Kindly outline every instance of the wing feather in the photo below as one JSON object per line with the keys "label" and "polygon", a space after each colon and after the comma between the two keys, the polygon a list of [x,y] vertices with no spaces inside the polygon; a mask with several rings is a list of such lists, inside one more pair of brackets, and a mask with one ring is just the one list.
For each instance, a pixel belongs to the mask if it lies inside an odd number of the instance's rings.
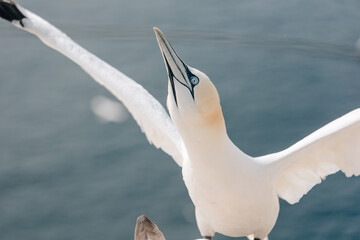
{"label": "wing feather", "polygon": [[262,157],[267,163],[274,179],[275,188],[279,197],[292,204],[298,202],[314,185],[319,184],[327,176],[341,170],[347,177],[356,176],[360,175],[360,109],[357,109],[335,120],[316,131],[284,151]]}
{"label": "wing feather", "polygon": [[[0,0],[1,8],[1,16],[12,22],[16,27],[29,32],[35,35],[48,46],[54,49],[67,57],[76,63],[96,81],[103,86],[122,102],[132,115],[146,136],[149,142],[153,144],[155,147],[160,148],[172,157],[180,167],[182,162],[187,155],[182,139],[166,111],[160,103],[140,85],[130,78],[86,50],[73,41],[65,34],[45,20],[14,2],[5,0]],[[8,16],[18,9],[21,15]]]}

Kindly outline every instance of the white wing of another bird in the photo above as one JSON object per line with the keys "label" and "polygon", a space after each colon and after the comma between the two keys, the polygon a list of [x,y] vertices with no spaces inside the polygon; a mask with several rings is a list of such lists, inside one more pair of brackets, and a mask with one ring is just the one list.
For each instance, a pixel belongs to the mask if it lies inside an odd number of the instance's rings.
{"label": "white wing of another bird", "polygon": [[73,41],[68,36],[52,25],[37,15],[10,0],[0,0],[0,16],[9,21],[18,28],[29,32],[37,36],[43,43],[61,53],[76,63],[96,81],[108,90],[123,103],[132,115],[146,136],[150,143],[161,149],[174,158],[177,164],[181,167],[183,159],[188,157],[182,139],[166,111],[161,104],[140,85],[130,78],[86,50]]}
{"label": "white wing of another bird", "polygon": [[338,172],[340,169],[348,177],[360,175],[360,109],[357,109],[331,122],[303,139],[287,149],[283,151],[258,158],[266,162],[273,177],[274,177],[275,189],[280,197],[292,204],[297,202],[314,186],[324,180],[326,176]]}

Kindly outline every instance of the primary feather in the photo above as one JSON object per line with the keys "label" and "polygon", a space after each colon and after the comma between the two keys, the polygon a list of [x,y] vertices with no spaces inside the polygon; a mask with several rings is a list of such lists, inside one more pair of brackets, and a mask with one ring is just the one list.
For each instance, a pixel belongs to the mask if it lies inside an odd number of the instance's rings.
{"label": "primary feather", "polygon": [[17,4],[16,6],[25,18],[12,20],[8,17],[16,27],[29,32],[35,35],[48,46],[54,49],[67,57],[76,63],[96,81],[107,89],[125,105],[147,137],[148,141],[158,148],[160,148],[174,159],[179,166],[182,166],[182,162],[186,155],[186,151],[184,147],[183,141],[163,106],[145,89],[139,84],[127,76],[86,50],[76,43],[61,31],[37,15]]}

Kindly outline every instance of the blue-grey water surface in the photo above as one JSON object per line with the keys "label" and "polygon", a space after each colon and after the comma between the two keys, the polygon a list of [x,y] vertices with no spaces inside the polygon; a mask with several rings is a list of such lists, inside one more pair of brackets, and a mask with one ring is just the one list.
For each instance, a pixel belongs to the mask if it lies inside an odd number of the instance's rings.
{"label": "blue-grey water surface", "polygon": [[[22,0],[20,3],[56,25],[82,45],[140,83],[164,105],[167,93],[166,71],[152,29],[153,25],[162,29],[185,62],[206,72],[218,88],[230,138],[248,155],[257,156],[284,149],[330,121],[360,106],[360,62],[356,54],[355,44],[360,35],[360,0],[293,0],[184,0],[180,1],[158,0],[106,0],[64,0],[60,1]],[[99,240],[132,239],[136,218],[141,214],[147,214],[160,228],[169,240],[194,239],[200,237],[194,218],[193,207],[182,180],[181,171],[169,156],[149,144],[132,118],[122,124],[100,124],[90,109],[90,100],[98,94],[112,96],[69,60],[45,46],[35,37],[16,29],[4,20],[0,22],[0,240],[38,239],[65,240]],[[360,178],[346,178],[341,174],[336,174],[317,186],[294,206],[281,201],[281,209],[277,224],[270,235],[270,239],[347,239],[360,239]],[[218,234],[215,239],[230,239]]]}

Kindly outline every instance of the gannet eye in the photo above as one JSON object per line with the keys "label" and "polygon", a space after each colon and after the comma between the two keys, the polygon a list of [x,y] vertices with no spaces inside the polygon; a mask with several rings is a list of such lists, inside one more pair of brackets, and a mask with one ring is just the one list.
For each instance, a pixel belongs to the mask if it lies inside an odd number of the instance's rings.
{"label": "gannet eye", "polygon": [[193,86],[195,86],[199,83],[199,79],[195,76],[192,76],[190,79],[191,82]]}

